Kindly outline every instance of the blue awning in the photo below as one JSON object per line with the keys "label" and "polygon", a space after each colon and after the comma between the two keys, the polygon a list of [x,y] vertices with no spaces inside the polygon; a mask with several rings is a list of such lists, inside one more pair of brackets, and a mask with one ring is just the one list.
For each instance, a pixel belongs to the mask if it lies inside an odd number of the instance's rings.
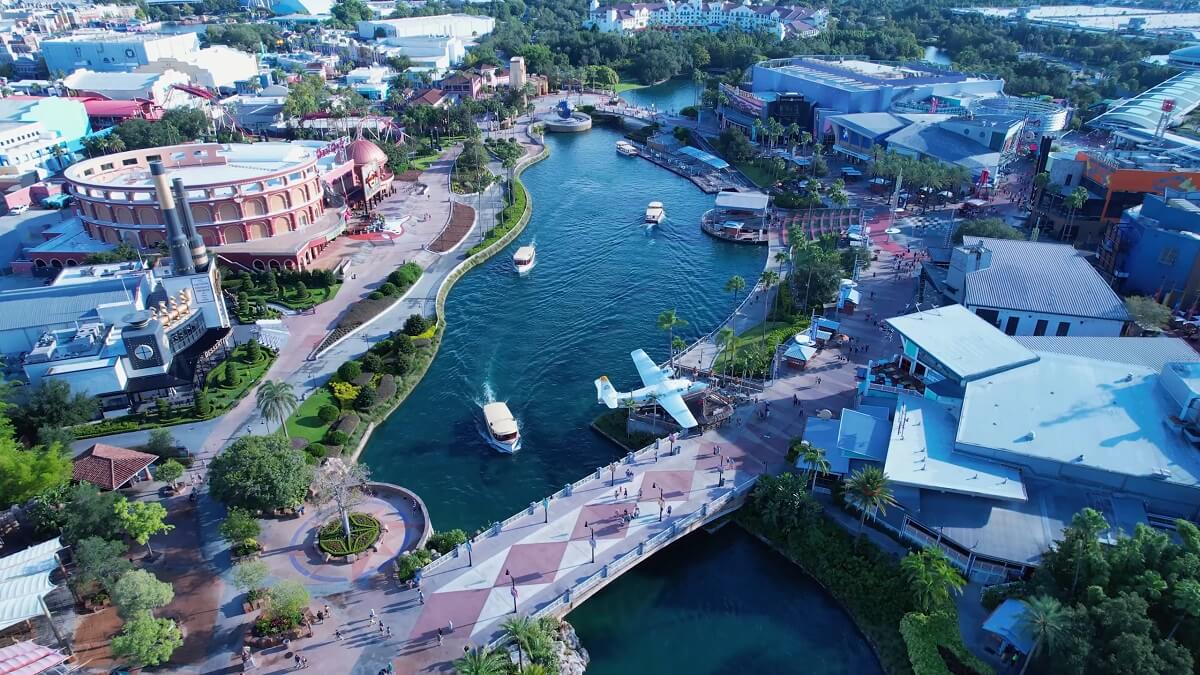
{"label": "blue awning", "polygon": [[717,170],[723,170],[731,166],[724,160],[711,154],[691,146],[687,146],[680,149],[679,153],[693,158]]}
{"label": "blue awning", "polygon": [[994,634],[1002,638],[1023,654],[1027,654],[1032,649],[1034,641],[1028,630],[1023,624],[1023,619],[1026,609],[1025,604],[1018,599],[1008,598],[997,607],[982,625],[983,630]]}

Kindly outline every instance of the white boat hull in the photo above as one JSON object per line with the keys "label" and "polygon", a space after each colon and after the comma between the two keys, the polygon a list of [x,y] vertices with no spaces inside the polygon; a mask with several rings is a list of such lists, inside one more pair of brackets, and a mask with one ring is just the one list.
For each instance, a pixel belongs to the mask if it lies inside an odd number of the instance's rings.
{"label": "white boat hull", "polygon": [[524,275],[530,272],[534,268],[536,264],[536,260],[535,260],[525,265],[514,265],[514,268],[518,275]]}
{"label": "white boat hull", "polygon": [[511,442],[503,442],[489,436],[488,441],[491,446],[498,451],[504,454],[513,454],[517,452],[521,449],[521,439],[519,436]]}

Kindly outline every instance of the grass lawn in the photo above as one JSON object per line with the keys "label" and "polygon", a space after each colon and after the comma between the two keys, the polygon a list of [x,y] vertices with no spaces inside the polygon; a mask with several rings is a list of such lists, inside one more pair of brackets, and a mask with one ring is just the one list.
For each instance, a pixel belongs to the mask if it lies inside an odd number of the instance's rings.
{"label": "grass lawn", "polygon": [[287,431],[292,438],[304,438],[314,443],[319,442],[323,439],[331,425],[321,421],[317,414],[319,409],[326,405],[332,405],[336,407],[337,403],[329,389],[325,387],[321,387],[305,399],[287,421]]}
{"label": "grass lawn", "polygon": [[752,182],[757,186],[761,188],[767,188],[773,185],[778,179],[771,173],[749,162],[744,162],[733,165],[748,178]]}
{"label": "grass lawn", "polygon": [[628,411],[620,408],[605,412],[593,420],[592,426],[597,430],[629,451],[636,451],[654,442],[656,436],[646,432],[635,432],[631,434],[626,432],[627,427]]}
{"label": "grass lawn", "polygon": [[[270,366],[275,357],[269,350],[263,349],[261,358],[257,362],[251,363],[246,362],[246,345],[242,344],[235,348],[229,357],[207,374],[206,387],[214,410],[224,410],[230,407],[244,396],[256,385]],[[227,365],[231,360],[236,361],[239,369],[239,381],[236,386],[228,387],[223,384],[223,378]]]}
{"label": "grass lawn", "polygon": [[414,157],[410,164],[410,169],[423,172],[429,170],[430,166],[436,161],[437,161],[441,154],[436,151],[430,154]]}
{"label": "grass lawn", "polygon": [[335,297],[341,286],[340,282],[328,287],[309,288],[305,297],[301,298],[294,291],[292,287],[281,288],[281,297],[272,301],[295,310],[303,310],[328,301]]}
{"label": "grass lawn", "polygon": [[718,372],[730,371],[735,372],[753,371],[764,367],[764,360],[762,349],[764,345],[780,344],[808,327],[808,318],[803,318],[794,323],[779,321],[771,321],[755,326],[735,338],[735,349],[723,349],[714,363],[714,369]]}
{"label": "grass lawn", "polygon": [[627,91],[645,88],[651,85],[647,85],[634,82],[620,82],[614,87],[617,94]]}

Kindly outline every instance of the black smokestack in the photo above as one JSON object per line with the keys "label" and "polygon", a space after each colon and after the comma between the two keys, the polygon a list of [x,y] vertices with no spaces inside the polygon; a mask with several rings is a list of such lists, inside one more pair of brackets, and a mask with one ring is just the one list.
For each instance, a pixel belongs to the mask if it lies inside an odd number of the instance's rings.
{"label": "black smokestack", "polygon": [[178,210],[183,222],[184,230],[188,240],[193,264],[197,272],[206,271],[209,263],[209,258],[206,246],[195,225],[187,192],[182,179],[175,176],[172,181]]}
{"label": "black smokestack", "polygon": [[160,161],[151,161],[150,169],[163,219],[167,232],[167,239],[174,271],[176,275],[194,274],[195,269],[189,249],[188,242],[183,230],[173,195],[167,182],[164,167]]}

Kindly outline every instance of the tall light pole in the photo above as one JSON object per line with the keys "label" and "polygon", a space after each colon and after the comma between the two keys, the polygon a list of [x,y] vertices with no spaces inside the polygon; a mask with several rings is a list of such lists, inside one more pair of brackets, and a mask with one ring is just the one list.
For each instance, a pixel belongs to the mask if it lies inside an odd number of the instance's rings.
{"label": "tall light pole", "polygon": [[593,565],[595,562],[595,552],[597,544],[593,527],[584,524],[589,529],[590,533],[590,539],[591,559],[590,561]]}
{"label": "tall light pole", "polygon": [[510,578],[511,584],[511,593],[513,600],[513,613],[516,614],[518,610],[517,608],[518,592],[516,587],[515,578],[507,568],[504,573]]}

